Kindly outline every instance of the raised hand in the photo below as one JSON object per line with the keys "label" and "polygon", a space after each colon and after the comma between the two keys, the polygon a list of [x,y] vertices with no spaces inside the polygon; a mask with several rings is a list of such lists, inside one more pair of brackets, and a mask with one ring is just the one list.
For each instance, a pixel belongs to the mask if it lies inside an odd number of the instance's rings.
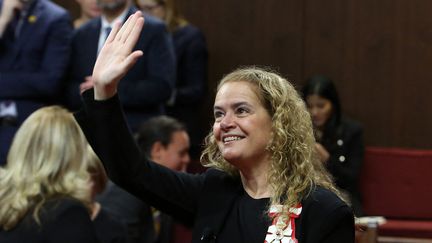
{"label": "raised hand", "polygon": [[97,58],[93,71],[92,78],[95,90],[95,100],[102,100],[107,99],[115,95],[117,91],[117,85],[120,80],[136,62],[139,57],[143,55],[142,51],[138,50],[133,52],[132,51],[140,35],[144,22],[141,11],[131,15],[120,29],[120,23],[116,24],[108,37]]}
{"label": "raised hand", "polygon": [[85,91],[94,87],[93,79],[92,76],[86,76],[85,79],[86,80],[79,85],[79,89],[81,94]]}

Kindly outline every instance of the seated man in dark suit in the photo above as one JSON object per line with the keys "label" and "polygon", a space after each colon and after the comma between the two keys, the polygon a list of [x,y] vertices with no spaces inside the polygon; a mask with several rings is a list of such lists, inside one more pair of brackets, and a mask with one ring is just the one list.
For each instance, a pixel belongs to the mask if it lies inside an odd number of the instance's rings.
{"label": "seated man in dark suit", "polygon": [[[169,243],[171,242],[174,230],[174,225],[180,228],[185,226],[174,224],[173,220],[170,216],[163,214],[156,210],[152,210],[149,206],[114,184],[109,182],[107,190],[97,199],[110,211],[121,215],[130,226],[129,228],[131,237],[137,239],[138,234],[141,239],[134,242],[146,242]],[[174,170],[185,172],[188,164],[190,162],[189,151],[190,146],[189,137],[185,126],[173,118],[165,116],[158,116],[148,120],[141,125],[136,136],[137,141],[145,156],[157,163]],[[148,229],[150,226],[153,230],[153,225],[151,215],[153,215],[154,223],[154,232]]]}
{"label": "seated man in dark suit", "polygon": [[[121,83],[122,88],[119,95],[127,117],[128,123],[132,130],[136,130],[137,126],[143,121],[153,116],[163,114],[164,112],[164,104],[169,98],[174,87],[175,73],[175,56],[171,38],[164,23],[150,16],[146,16],[146,25],[141,33],[141,36],[135,48],[143,51],[147,55],[143,56],[123,79]],[[77,29],[72,41],[72,54],[66,95],[68,107],[72,109],[78,108],[80,104],[80,89],[83,90],[92,86],[91,76],[94,64],[99,50],[102,46],[110,30],[115,22],[124,22],[126,18],[138,10],[127,0],[98,0],[99,7],[102,9],[102,16],[92,20]]]}
{"label": "seated man in dark suit", "polygon": [[[159,116],[148,120],[141,125],[136,137],[137,142],[146,157],[155,162],[168,168],[173,170],[186,172],[187,166],[190,162],[190,157],[189,153],[190,145],[190,138],[186,130],[186,126],[175,119],[167,116]],[[153,208],[153,213],[156,236],[155,243],[167,243],[178,242],[173,237],[176,230],[189,234],[182,234],[182,242],[190,242],[192,238],[191,235],[191,230],[187,226],[175,222],[172,217]]]}
{"label": "seated man in dark suit", "polygon": [[0,0],[1,11],[0,18],[0,145],[0,165],[5,162],[10,143],[19,125],[35,110],[45,105],[55,103],[61,91],[60,86],[62,77],[67,67],[70,48],[70,40],[72,32],[72,27],[69,15],[66,10],[47,0]]}

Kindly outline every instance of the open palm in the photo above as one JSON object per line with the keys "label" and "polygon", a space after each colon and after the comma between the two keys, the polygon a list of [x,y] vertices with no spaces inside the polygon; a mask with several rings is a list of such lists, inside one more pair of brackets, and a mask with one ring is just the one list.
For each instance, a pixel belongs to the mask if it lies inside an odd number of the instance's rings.
{"label": "open palm", "polygon": [[133,49],[140,35],[144,22],[141,11],[131,15],[120,29],[120,23],[116,24],[107,39],[98,56],[94,67],[92,76],[95,87],[95,97],[98,101],[112,97],[116,93],[118,82],[136,62],[143,53],[139,50],[132,52]]}

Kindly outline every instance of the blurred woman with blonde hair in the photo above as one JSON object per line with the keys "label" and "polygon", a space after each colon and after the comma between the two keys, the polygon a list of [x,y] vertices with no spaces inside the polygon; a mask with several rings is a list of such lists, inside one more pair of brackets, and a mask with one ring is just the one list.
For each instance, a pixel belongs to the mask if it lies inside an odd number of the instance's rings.
{"label": "blurred woman with blonde hair", "polygon": [[16,134],[9,152],[6,166],[2,169],[0,177],[0,242],[4,243],[13,242],[98,242],[90,217],[90,179],[85,158],[87,153],[87,141],[73,118],[71,113],[58,106],[52,106],[39,109],[27,118]]}

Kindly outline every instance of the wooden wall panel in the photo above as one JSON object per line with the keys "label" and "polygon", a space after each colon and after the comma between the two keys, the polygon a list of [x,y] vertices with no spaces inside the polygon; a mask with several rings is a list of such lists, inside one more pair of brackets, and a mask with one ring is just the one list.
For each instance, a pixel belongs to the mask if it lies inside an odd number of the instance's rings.
{"label": "wooden wall panel", "polygon": [[[309,1],[306,9],[305,32],[305,51],[304,62],[305,76],[317,73],[324,73],[336,80],[346,113],[362,121],[365,127],[367,144],[372,145],[423,148],[432,148],[432,143],[426,134],[431,134],[432,110],[428,105],[419,105],[430,103],[427,99],[429,92],[432,88],[430,81],[432,77],[427,67],[432,64],[432,42],[430,41],[432,25],[427,9],[432,8],[432,2],[426,1],[395,1],[353,0],[345,1],[341,0],[328,2],[319,4],[315,1]],[[327,8],[323,14],[324,4]]]}
{"label": "wooden wall panel", "polygon": [[186,17],[194,24],[201,28],[206,35],[210,54],[210,78],[212,83],[220,79],[222,75],[242,65],[263,65],[273,67],[295,79],[299,78],[301,68],[302,46],[302,12],[297,10],[302,8],[302,0],[276,1],[232,1],[228,0],[212,1],[189,0],[183,2],[183,7]]}
{"label": "wooden wall panel", "polygon": [[79,6],[76,2],[76,0],[53,0],[53,2],[54,2],[68,10],[70,10],[69,11],[71,15],[72,19],[78,18],[79,16]]}

